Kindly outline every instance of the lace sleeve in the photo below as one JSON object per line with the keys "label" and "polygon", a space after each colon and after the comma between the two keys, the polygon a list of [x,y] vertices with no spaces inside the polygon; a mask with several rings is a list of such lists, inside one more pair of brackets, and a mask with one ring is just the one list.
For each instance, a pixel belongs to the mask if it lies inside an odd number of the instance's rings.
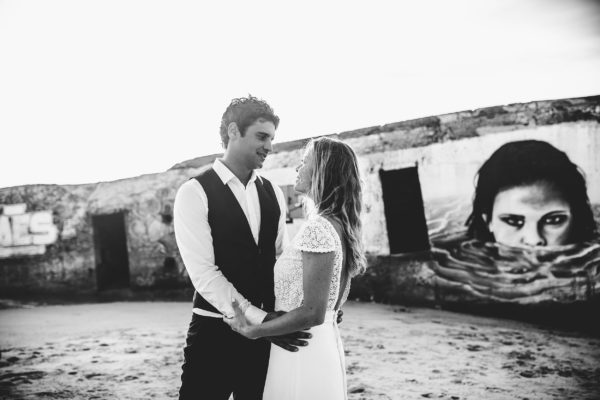
{"label": "lace sleeve", "polygon": [[326,224],[329,223],[322,217],[318,217],[308,221],[299,234],[297,239],[294,244],[297,249],[301,251],[321,253],[331,252],[335,251],[335,239],[331,231]]}

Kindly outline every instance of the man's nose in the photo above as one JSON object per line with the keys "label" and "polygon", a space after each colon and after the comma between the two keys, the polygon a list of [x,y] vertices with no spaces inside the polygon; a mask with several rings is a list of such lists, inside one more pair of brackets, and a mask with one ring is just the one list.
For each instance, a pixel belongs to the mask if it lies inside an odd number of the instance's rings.
{"label": "man's nose", "polygon": [[272,150],[272,140],[270,139],[266,139],[265,144],[263,147],[269,154]]}
{"label": "man's nose", "polygon": [[521,230],[521,244],[532,246],[544,246],[547,244],[545,239],[538,228],[537,224],[526,224]]}

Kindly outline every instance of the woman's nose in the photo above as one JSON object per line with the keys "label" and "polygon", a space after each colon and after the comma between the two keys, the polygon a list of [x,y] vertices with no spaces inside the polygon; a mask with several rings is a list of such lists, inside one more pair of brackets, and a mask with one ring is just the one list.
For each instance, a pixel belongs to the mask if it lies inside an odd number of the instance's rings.
{"label": "woman's nose", "polygon": [[547,244],[545,238],[541,235],[537,224],[526,224],[521,230],[521,244],[532,246],[544,246]]}

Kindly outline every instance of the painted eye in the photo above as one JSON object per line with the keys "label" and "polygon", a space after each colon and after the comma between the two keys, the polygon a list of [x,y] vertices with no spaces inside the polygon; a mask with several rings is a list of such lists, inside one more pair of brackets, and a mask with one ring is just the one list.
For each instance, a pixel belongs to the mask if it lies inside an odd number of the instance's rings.
{"label": "painted eye", "polygon": [[500,220],[509,225],[514,227],[521,228],[524,224],[525,219],[523,217],[514,215],[508,215],[510,216],[506,216],[500,217]]}
{"label": "painted eye", "polygon": [[547,216],[543,218],[543,223],[547,225],[560,225],[564,224],[567,220],[568,219],[567,215],[561,214],[556,214],[558,215],[553,215]]}

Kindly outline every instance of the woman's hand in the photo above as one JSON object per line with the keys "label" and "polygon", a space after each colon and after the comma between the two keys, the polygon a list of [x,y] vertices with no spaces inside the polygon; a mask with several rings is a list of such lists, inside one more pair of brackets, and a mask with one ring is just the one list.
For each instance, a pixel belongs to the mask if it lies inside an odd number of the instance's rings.
{"label": "woman's hand", "polygon": [[247,338],[252,339],[257,339],[253,334],[253,326],[249,324],[236,299],[232,299],[232,307],[234,311],[234,315],[231,317],[223,315],[223,321],[229,325],[231,329]]}

